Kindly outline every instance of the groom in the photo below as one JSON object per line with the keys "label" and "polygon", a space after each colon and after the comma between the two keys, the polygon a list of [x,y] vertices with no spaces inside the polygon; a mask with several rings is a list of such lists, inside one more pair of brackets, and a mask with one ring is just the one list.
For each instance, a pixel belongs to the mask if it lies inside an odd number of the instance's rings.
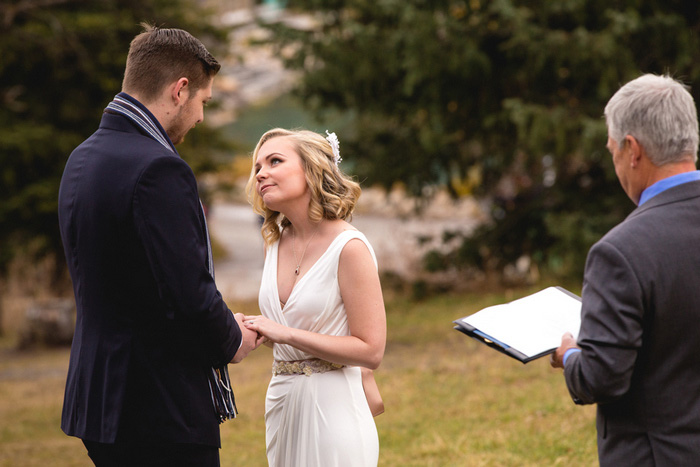
{"label": "groom", "polygon": [[144,24],[144,31],[132,40],[121,91],[106,108],[98,130],[73,151],[65,167],[59,194],[59,223],[65,253],[73,284],[77,308],[77,319],[67,379],[61,427],[65,433],[82,439],[95,465],[219,465],[219,422],[236,415],[225,365],[239,361],[260,344],[256,334],[242,326],[242,315],[230,312],[214,283],[208,232],[193,173],[174,148],[192,127],[203,120],[203,107],[211,98],[213,78],[221,66],[198,40],[183,30],[155,28]]}

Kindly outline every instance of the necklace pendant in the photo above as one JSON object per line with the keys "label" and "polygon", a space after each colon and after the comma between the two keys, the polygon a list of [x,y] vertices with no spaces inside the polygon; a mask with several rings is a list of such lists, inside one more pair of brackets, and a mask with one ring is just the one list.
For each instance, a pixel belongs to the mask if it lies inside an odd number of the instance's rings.
{"label": "necklace pendant", "polygon": [[300,267],[298,265],[295,270],[295,275],[299,275],[299,271]]}

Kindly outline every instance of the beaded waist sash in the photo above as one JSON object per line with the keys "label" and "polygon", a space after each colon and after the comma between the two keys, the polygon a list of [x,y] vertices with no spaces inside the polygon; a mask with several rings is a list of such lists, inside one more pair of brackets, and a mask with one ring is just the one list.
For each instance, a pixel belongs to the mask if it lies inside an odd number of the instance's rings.
{"label": "beaded waist sash", "polygon": [[323,373],[339,369],[345,367],[345,365],[333,363],[320,359],[315,358],[313,359],[295,361],[282,361],[274,360],[272,368],[272,372],[273,376],[284,375],[302,375],[309,376],[314,373]]}

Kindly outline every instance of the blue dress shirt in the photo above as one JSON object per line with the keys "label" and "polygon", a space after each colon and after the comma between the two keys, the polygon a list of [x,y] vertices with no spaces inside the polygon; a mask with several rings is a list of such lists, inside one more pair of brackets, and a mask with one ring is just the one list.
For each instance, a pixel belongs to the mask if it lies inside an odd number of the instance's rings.
{"label": "blue dress shirt", "polygon": [[668,177],[659,181],[648,187],[642,192],[639,203],[640,206],[653,197],[670,188],[689,182],[700,180],[700,171],[686,172]]}

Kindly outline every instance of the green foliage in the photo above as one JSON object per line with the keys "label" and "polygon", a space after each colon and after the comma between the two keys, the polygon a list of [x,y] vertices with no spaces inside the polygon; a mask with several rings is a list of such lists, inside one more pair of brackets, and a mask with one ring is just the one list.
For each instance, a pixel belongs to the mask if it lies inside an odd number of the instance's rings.
{"label": "green foliage", "polygon": [[202,10],[194,0],[113,0],[91,1],[69,0],[49,2],[13,0],[0,5],[0,271],[19,249],[38,255],[56,252],[62,257],[56,214],[58,188],[64,164],[70,152],[96,129],[103,109],[113,96],[120,91],[126,57],[130,41],[141,30],[139,23],[146,20],[160,26],[183,28],[203,39],[208,45],[222,34],[202,21]]}
{"label": "green foliage", "polygon": [[401,181],[417,196],[434,184],[446,186],[456,196],[473,193],[492,200],[492,223],[482,229],[459,250],[445,258],[430,258],[462,267],[466,261],[498,269],[522,255],[529,255],[541,265],[560,273],[580,274],[588,246],[627,213],[632,206],[619,188],[605,150],[606,131],[602,116],[603,106],[620,85],[644,72],[669,73],[693,84],[700,75],[700,3],[688,1],[576,0],[555,1],[475,0],[376,0],[297,0],[289,4],[299,10],[314,13],[319,25],[311,30],[299,30],[280,24],[269,26],[288,66],[304,72],[297,92],[307,105],[321,114],[330,109],[348,110],[356,116],[352,129],[341,135],[346,152],[357,160],[356,171],[362,180],[388,186]]}

